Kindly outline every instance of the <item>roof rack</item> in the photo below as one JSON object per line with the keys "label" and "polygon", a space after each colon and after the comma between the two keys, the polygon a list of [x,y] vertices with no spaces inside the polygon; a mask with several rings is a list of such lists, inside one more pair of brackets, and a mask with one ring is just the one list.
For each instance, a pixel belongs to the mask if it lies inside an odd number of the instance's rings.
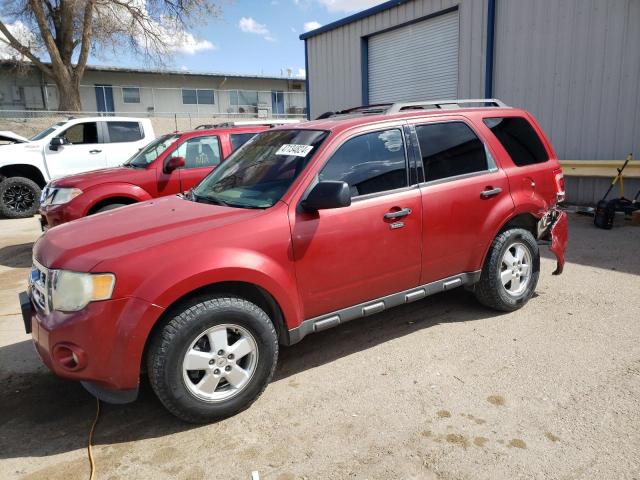
{"label": "roof rack", "polygon": [[206,124],[200,125],[195,128],[197,130],[201,129],[222,128],[228,128],[248,126],[272,126],[270,127],[289,124],[296,124],[300,123],[300,119],[266,119],[262,120],[256,119],[258,120],[243,120],[229,121],[213,124]]}
{"label": "roof rack", "polygon": [[355,107],[335,112],[327,112],[318,117],[318,119],[327,118],[343,115],[367,115],[380,114],[387,115],[409,110],[436,110],[449,109],[472,108],[485,108],[489,107],[504,108],[510,107],[499,99],[491,98],[489,99],[461,99],[439,100],[432,100],[379,104]]}
{"label": "roof rack", "polygon": [[406,102],[394,103],[386,110],[385,114],[391,114],[406,110],[427,110],[448,109],[471,108],[484,108],[488,107],[507,108],[509,107],[499,99],[492,98],[490,99],[465,99],[443,100],[433,100],[414,102]]}

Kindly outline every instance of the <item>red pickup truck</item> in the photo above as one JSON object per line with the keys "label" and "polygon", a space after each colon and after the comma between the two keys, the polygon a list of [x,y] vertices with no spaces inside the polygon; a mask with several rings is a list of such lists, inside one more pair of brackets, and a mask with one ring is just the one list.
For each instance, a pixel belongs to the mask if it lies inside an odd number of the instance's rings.
{"label": "red pickup truck", "polygon": [[297,343],[307,335],[463,285],[484,305],[504,312],[519,309],[533,296],[540,271],[539,241],[548,241],[557,257],[557,273],[562,272],[567,235],[567,215],[556,206],[565,196],[563,174],[551,145],[530,113],[493,100],[459,101],[367,106],[295,127],[280,127],[258,134],[185,195],[165,197],[83,219],[50,230],[35,243],[28,291],[20,295],[24,322],[44,362],[59,376],[81,381],[90,392],[106,401],[121,402],[135,400],[142,370],[146,370],[153,389],[169,411],[188,422],[205,422],[232,415],[249,406],[267,386],[276,366],[279,346]]}
{"label": "red pickup truck", "polygon": [[86,216],[158,197],[179,193],[193,187],[234,151],[259,132],[268,129],[268,125],[255,125],[248,127],[216,128],[166,134],[156,139],[119,167],[96,170],[65,177],[52,181],[43,189],[40,209],[42,229],[49,228]]}

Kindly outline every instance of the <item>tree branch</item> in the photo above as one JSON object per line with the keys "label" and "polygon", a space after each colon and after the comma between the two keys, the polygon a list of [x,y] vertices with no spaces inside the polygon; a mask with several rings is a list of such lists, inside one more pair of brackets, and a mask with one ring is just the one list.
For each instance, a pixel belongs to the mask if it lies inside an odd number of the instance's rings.
{"label": "tree branch", "polygon": [[6,26],[1,20],[0,23],[0,32],[4,35],[7,40],[6,43],[15,50],[26,57],[30,60],[44,73],[50,76],[52,72],[50,67],[45,64],[37,57],[33,54],[29,48],[25,46],[15,38]]}
{"label": "tree branch", "polygon": [[77,64],[75,68],[75,75],[77,79],[81,79],[83,75],[87,63],[90,50],[92,35],[92,28],[94,5],[94,0],[88,0],[86,4],[84,12],[83,27],[81,38],[81,46],[80,53]]}

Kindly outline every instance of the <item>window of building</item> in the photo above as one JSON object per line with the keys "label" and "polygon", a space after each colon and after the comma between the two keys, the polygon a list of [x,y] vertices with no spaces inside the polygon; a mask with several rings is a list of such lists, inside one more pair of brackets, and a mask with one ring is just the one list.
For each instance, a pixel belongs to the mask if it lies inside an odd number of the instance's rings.
{"label": "window of building", "polygon": [[98,144],[98,137],[97,122],[88,122],[86,123],[80,123],[72,126],[62,133],[59,136],[64,138],[73,145],[92,144]]}
{"label": "window of building", "polygon": [[232,106],[257,106],[258,102],[258,91],[240,90],[233,90],[229,92],[230,96],[230,102]]}
{"label": "window of building", "polygon": [[501,117],[497,118],[486,118],[483,120],[486,126],[489,127],[507,151],[516,166],[523,166],[546,162],[549,157],[540,139],[530,124],[525,118],[519,117]]}
{"label": "window of building", "polygon": [[123,103],[128,104],[140,104],[140,89],[137,87],[123,87],[122,90],[123,99]]}
{"label": "window of building", "polygon": [[139,122],[117,121],[107,122],[107,126],[109,135],[109,143],[116,143],[133,142],[141,140],[143,136],[142,128]]}
{"label": "window of building", "polygon": [[188,105],[206,105],[215,103],[215,99],[214,90],[210,89],[182,89],[183,104]]}
{"label": "window of building", "polygon": [[319,180],[328,180],[343,181],[350,185],[352,197],[397,189],[408,185],[406,161],[403,136],[400,129],[390,129],[364,134],[347,140],[333,155],[323,168],[319,176]]}
{"label": "window of building", "polygon": [[426,181],[432,181],[487,170],[488,164],[485,149],[483,144],[469,126],[462,122],[447,122],[416,126],[416,130],[422,157]]}
{"label": "window of building", "polygon": [[181,156],[185,158],[185,169],[217,166],[220,162],[221,157],[220,152],[219,141],[217,136],[203,136],[190,139],[181,144],[173,153],[171,157],[176,157]]}
{"label": "window of building", "polygon": [[234,151],[243,145],[257,134],[253,133],[242,133],[240,134],[230,134],[230,138],[232,146],[232,150]]}

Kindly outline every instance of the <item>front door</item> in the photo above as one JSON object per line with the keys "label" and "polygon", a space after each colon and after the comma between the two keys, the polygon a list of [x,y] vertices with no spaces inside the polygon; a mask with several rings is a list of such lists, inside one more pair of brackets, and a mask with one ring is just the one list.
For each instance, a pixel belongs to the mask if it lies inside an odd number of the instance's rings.
{"label": "front door", "polygon": [[97,122],[83,122],[71,126],[57,136],[65,139],[66,144],[53,151],[49,145],[45,146],[45,153],[50,176],[54,178],[107,167],[104,149],[104,144],[100,142]]}
{"label": "front door", "polygon": [[423,205],[423,266],[421,283],[427,283],[465,272],[481,270],[483,257],[500,223],[514,207],[505,173],[497,167],[488,149],[465,121],[460,121],[436,122],[415,125],[425,177],[420,186]]}
{"label": "front door", "polygon": [[409,185],[406,153],[402,129],[397,127],[358,135],[347,140],[339,147],[320,171],[318,180],[340,180],[349,184],[352,195],[352,204],[348,207],[305,213],[292,206],[292,237],[297,279],[305,318],[310,318],[417,286],[421,269],[421,200],[418,188]]}
{"label": "front door", "polygon": [[272,113],[275,115],[281,115],[285,113],[284,108],[284,93],[281,91],[272,91]]}
{"label": "front door", "polygon": [[182,143],[171,155],[173,157],[180,156],[185,158],[185,166],[179,170],[180,176],[181,191],[187,191],[195,186],[221,162],[221,154],[219,138],[211,135],[191,138]]}
{"label": "front door", "polygon": [[103,113],[107,113],[107,114],[115,112],[113,94],[113,90],[111,85],[95,85],[96,102],[97,106],[97,111]]}

